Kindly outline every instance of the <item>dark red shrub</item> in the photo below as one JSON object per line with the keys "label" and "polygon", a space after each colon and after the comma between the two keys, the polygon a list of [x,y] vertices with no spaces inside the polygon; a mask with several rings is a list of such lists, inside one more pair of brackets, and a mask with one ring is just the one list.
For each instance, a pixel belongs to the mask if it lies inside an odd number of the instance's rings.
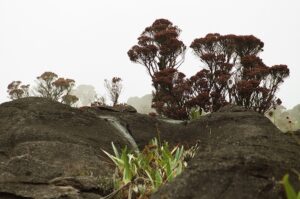
{"label": "dark red shrub", "polygon": [[[251,35],[249,36],[223,35],[217,34],[209,34],[203,38],[195,39],[190,46],[193,50],[196,56],[200,57],[200,61],[204,63],[207,68],[200,78],[202,82],[207,82],[202,89],[196,91],[196,96],[209,93],[209,103],[198,105],[206,110],[215,111],[225,104],[230,103],[240,105],[258,112],[264,113],[272,106],[280,102],[275,96],[278,87],[289,74],[289,70],[286,65],[277,65],[270,67],[266,66],[258,56],[259,52],[263,51],[264,44],[257,38]],[[193,77],[190,79],[194,82],[197,77]],[[210,108],[207,107],[209,104]]]}
{"label": "dark red shrub", "polygon": [[195,39],[190,46],[196,55],[204,65],[204,69],[200,70],[197,74],[189,78],[185,78],[185,75],[177,70],[184,60],[184,56],[186,48],[182,41],[178,40],[180,30],[169,21],[165,19],[158,19],[149,28],[148,26],[138,39],[138,45],[133,46],[128,52],[131,61],[144,65],[152,79],[153,85],[155,89],[153,93],[153,101],[152,107],[156,109],[157,113],[174,119],[188,119],[191,108],[195,107],[205,111],[216,111],[223,106],[229,103],[243,106],[261,113],[264,113],[274,105],[281,103],[280,99],[276,98],[275,94],[279,86],[285,78],[289,76],[289,70],[286,65],[277,65],[270,67],[266,66],[258,56],[259,53],[263,51],[264,43],[252,35],[241,36],[233,35],[208,34],[202,38]]}
{"label": "dark red shrub", "polygon": [[138,45],[133,46],[128,52],[128,55],[131,61],[144,65],[152,79],[154,78],[154,74],[159,71],[168,68],[177,68],[183,63],[186,47],[181,40],[178,39],[179,35],[181,31],[177,26],[175,26],[169,21],[165,19],[157,19],[151,26],[147,27],[138,39]]}

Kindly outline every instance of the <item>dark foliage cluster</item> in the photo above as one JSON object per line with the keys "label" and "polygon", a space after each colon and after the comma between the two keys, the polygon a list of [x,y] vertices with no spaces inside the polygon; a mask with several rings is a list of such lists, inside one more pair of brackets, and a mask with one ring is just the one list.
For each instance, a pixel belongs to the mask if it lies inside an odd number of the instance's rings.
{"label": "dark foliage cluster", "polygon": [[183,42],[178,39],[179,35],[181,31],[178,27],[174,26],[171,22],[165,19],[157,19],[151,26],[147,27],[138,39],[138,45],[133,46],[128,52],[131,61],[142,64],[146,67],[147,71],[152,78],[154,78],[155,73],[168,68],[176,68],[183,64],[186,47]]}
{"label": "dark foliage cluster", "polygon": [[212,112],[229,103],[243,106],[247,108],[252,109],[260,113],[264,113],[273,106],[281,103],[280,99],[276,98],[275,94],[279,86],[289,74],[289,68],[285,65],[277,65],[270,67],[264,64],[259,57],[259,53],[263,51],[264,43],[253,35],[240,36],[236,35],[232,35],[208,34],[204,37],[195,39],[190,46],[194,53],[204,65],[204,68],[191,77],[187,79],[184,74],[176,69],[183,63],[186,47],[179,39],[180,30],[169,21],[165,19],[157,19],[149,28],[148,26],[138,39],[138,45],[133,46],[128,52],[131,61],[144,65],[152,79],[153,85],[155,89],[153,93],[153,106],[159,114],[176,119],[188,119],[189,114],[191,109],[196,107],[207,112]]}

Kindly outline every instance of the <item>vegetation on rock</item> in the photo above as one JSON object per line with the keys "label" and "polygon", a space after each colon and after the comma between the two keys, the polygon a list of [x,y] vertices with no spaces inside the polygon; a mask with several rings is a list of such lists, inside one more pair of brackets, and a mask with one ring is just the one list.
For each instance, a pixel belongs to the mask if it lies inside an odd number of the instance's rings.
{"label": "vegetation on rock", "polygon": [[230,103],[246,107],[263,114],[273,106],[281,103],[280,99],[276,98],[275,94],[279,86],[289,74],[289,68],[285,65],[275,65],[271,67],[266,66],[258,56],[263,50],[264,43],[252,35],[247,35],[243,36],[233,35],[208,34],[204,37],[195,39],[190,46],[195,54],[206,67],[190,78],[186,78],[184,74],[176,69],[183,63],[186,46],[178,38],[181,30],[166,19],[157,19],[151,26],[147,27],[138,39],[138,45],[133,46],[128,52],[130,60],[145,66],[152,80],[154,88],[152,106],[160,114],[173,119],[188,119],[191,108],[198,108],[207,112],[212,112],[216,111],[223,106]]}
{"label": "vegetation on rock", "polygon": [[289,176],[287,173],[283,178],[282,183],[284,187],[287,199],[300,199],[300,191],[298,191],[298,194],[295,190],[291,184],[290,184],[289,180]]}
{"label": "vegetation on rock", "polygon": [[55,101],[59,101],[66,104],[71,105],[75,103],[78,99],[76,96],[70,94],[71,91],[75,85],[75,81],[72,79],[65,78],[59,77],[55,73],[51,72],[44,72],[41,76],[37,77],[38,83],[37,81],[37,86],[34,91],[36,91],[38,96],[49,98]]}
{"label": "vegetation on rock", "polygon": [[187,164],[186,160],[194,156],[197,149],[197,145],[188,150],[184,150],[183,146],[176,146],[171,151],[167,142],[161,143],[155,138],[150,141],[149,145],[145,146],[144,150],[141,152],[130,153],[125,146],[122,150],[120,154],[113,143],[112,144],[114,155],[109,154],[108,152],[104,151],[117,167],[114,176],[115,191],[105,198],[121,198],[147,198],[161,186],[167,182],[171,181],[178,175],[179,175]]}
{"label": "vegetation on rock", "polygon": [[113,106],[116,106],[118,103],[119,98],[123,87],[121,81],[123,80],[119,77],[114,77],[110,80],[112,81],[109,81],[106,79],[105,78],[104,85],[108,93],[113,104]]}
{"label": "vegetation on rock", "polygon": [[20,84],[23,82],[19,81],[13,81],[8,85],[7,89],[8,89],[7,91],[10,99],[13,100],[18,99],[29,96],[29,86],[31,85],[27,84],[29,85],[24,85]]}
{"label": "vegetation on rock", "polygon": [[[37,84],[33,91],[34,96],[49,98],[55,101],[70,105],[74,104],[78,99],[76,96],[71,94],[72,89],[75,85],[75,81],[71,79],[59,77],[58,76],[57,74],[47,71],[49,72],[44,72],[44,73],[37,77]],[[9,95],[9,98],[13,100],[25,97],[28,97],[30,92],[29,89],[30,85],[21,85],[21,81],[14,81],[8,85],[8,89],[7,91]]]}

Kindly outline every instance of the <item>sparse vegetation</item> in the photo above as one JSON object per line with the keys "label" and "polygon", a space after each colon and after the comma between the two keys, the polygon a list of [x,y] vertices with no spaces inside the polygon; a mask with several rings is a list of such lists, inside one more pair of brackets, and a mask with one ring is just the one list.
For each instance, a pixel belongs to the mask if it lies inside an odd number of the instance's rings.
{"label": "sparse vegetation", "polygon": [[282,183],[284,187],[287,199],[300,199],[300,191],[296,192],[298,191],[295,191],[294,187],[290,184],[289,180],[289,176],[287,173],[283,178]]}
{"label": "sparse vegetation", "polygon": [[189,115],[189,119],[192,120],[198,119],[202,116],[203,112],[201,108],[197,108],[196,107],[192,108]]}
{"label": "sparse vegetation", "polygon": [[[78,98],[70,93],[75,85],[75,81],[71,79],[66,78],[58,77],[58,75],[52,72],[44,72],[42,75],[37,77],[37,84],[35,88],[32,93],[35,96],[43,97],[52,99],[52,100],[60,102],[68,105],[72,105],[78,101]],[[9,98],[13,100],[18,99],[29,96],[30,85],[21,85],[21,81],[14,81],[8,85],[8,89],[7,91],[9,95]]]}
{"label": "sparse vegetation", "polygon": [[123,80],[119,77],[114,77],[110,80],[112,81],[109,81],[106,79],[105,78],[104,85],[108,93],[113,104],[113,106],[116,106],[118,103],[119,98],[123,87],[121,81]]}
{"label": "sparse vegetation", "polygon": [[109,154],[108,152],[104,151],[117,167],[114,176],[114,183],[115,191],[109,195],[105,197],[106,199],[111,198],[147,198],[161,186],[167,182],[172,181],[176,176],[180,174],[187,164],[185,160],[193,158],[197,149],[197,145],[186,151],[182,146],[176,146],[171,151],[167,142],[161,143],[155,138],[150,141],[150,143],[144,149],[142,152],[130,152],[126,147],[122,149],[120,154],[113,143],[112,144],[114,155]]}
{"label": "sparse vegetation", "polygon": [[14,81],[12,82],[8,85],[7,90],[9,97],[12,100],[19,99],[24,97],[28,97],[29,95],[29,89],[30,85],[28,84],[29,85],[24,85],[20,84],[23,82],[19,81]]}
{"label": "sparse vegetation", "polygon": [[70,105],[74,104],[78,99],[76,96],[70,94],[70,93],[75,85],[75,81],[71,79],[66,78],[58,77],[58,75],[52,72],[44,72],[42,75],[37,77],[37,85],[35,89],[37,96],[45,97],[57,101]]}

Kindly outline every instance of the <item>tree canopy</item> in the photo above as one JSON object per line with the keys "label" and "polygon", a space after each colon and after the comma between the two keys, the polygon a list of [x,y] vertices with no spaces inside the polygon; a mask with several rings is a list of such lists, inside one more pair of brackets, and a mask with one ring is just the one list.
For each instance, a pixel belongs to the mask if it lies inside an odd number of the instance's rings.
{"label": "tree canopy", "polygon": [[183,63],[186,47],[181,40],[179,40],[180,29],[172,24],[169,20],[163,19],[157,19],[151,26],[147,27],[138,39],[138,44],[134,46],[128,51],[128,55],[131,61],[141,64],[145,66],[154,86],[152,106],[159,114],[176,119],[187,119],[192,108],[198,108],[203,111],[210,112],[216,111],[223,106],[230,103],[242,106],[256,111],[260,113],[264,113],[273,106],[282,102],[275,95],[280,85],[289,74],[289,70],[287,65],[281,65],[267,66],[258,55],[263,51],[264,43],[259,39],[252,35],[221,35],[217,33],[211,33],[203,37],[195,39],[190,46],[196,56],[202,64],[204,68],[188,79],[182,72],[178,71],[178,67]]}

